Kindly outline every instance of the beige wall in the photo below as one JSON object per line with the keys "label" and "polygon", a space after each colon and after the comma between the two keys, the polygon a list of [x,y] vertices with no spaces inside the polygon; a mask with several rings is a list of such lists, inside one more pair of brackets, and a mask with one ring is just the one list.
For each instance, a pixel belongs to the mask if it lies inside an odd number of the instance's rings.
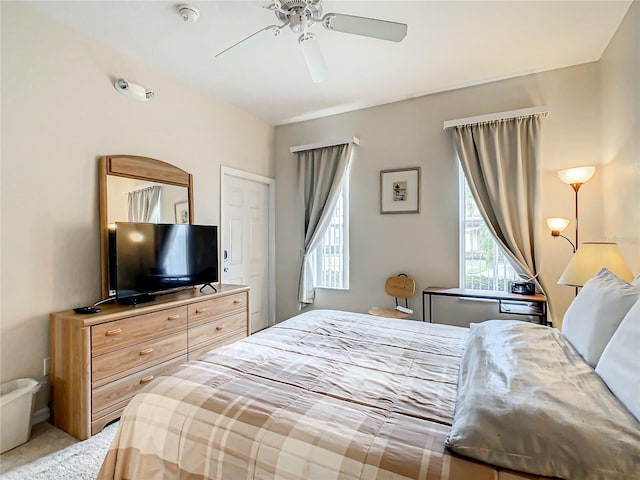
{"label": "beige wall", "polygon": [[624,254],[636,274],[640,269],[640,2],[633,2],[623,22],[601,58],[602,98],[602,137],[603,141],[602,162],[604,213],[604,238],[619,243]]}
{"label": "beige wall", "polygon": [[[543,143],[541,173],[541,215],[538,234],[541,244],[542,277],[549,288],[549,296],[555,307],[555,326],[561,326],[561,319],[574,295],[574,289],[556,284],[572,254],[568,243],[550,236],[544,221],[549,216],[559,216],[572,219],[574,215],[573,190],[558,179],[557,169],[596,163],[598,169],[593,179],[580,189],[580,241],[618,241],[635,275],[640,271],[640,86],[640,3],[634,2],[622,24],[599,62],[437,94],[306,122],[277,127],[275,138],[277,232],[286,232],[277,239],[277,319],[281,320],[298,313],[296,297],[302,227],[296,216],[295,158],[288,151],[290,146],[358,136],[362,142],[352,172],[351,195],[351,291],[318,290],[314,308],[339,308],[364,312],[387,301],[383,288],[384,279],[390,274],[404,271],[416,279],[419,290],[426,286],[458,286],[458,191],[457,162],[450,137],[441,129],[444,120],[540,105],[550,106],[551,114],[543,122]],[[412,215],[379,215],[379,170],[410,166],[421,166],[423,171],[421,213]],[[410,302],[417,318],[421,318],[422,308],[419,292]],[[572,221],[566,234],[572,238],[574,226]]]}
{"label": "beige wall", "polygon": [[[552,114],[543,121],[542,216],[540,223],[544,275],[559,313],[563,312],[573,296],[572,289],[554,284],[570,257],[569,245],[549,236],[542,219],[554,215],[572,218],[573,192],[556,177],[557,169],[592,163],[600,165],[596,177],[581,189],[581,239],[619,241],[636,274],[640,269],[638,203],[639,163],[638,6],[636,2],[600,62],[478,86],[277,128],[275,136],[275,167],[271,155],[274,129],[259,120],[68,29],[19,4],[2,2],[2,100],[1,360],[1,380],[25,376],[42,379],[42,359],[48,356],[48,313],[99,300],[100,293],[97,190],[97,157],[113,152],[150,156],[170,162],[194,174],[196,223],[219,223],[219,168],[221,164],[277,178],[277,318],[281,320],[298,312],[296,301],[301,225],[295,218],[295,161],[288,151],[290,146],[357,135],[362,141],[352,175],[351,291],[319,291],[316,307],[364,311],[385,301],[382,281],[392,272],[405,271],[416,278],[419,289],[427,285],[457,286],[458,246],[457,164],[449,136],[441,128],[443,120],[537,105],[549,105]],[[379,215],[379,170],[420,165],[423,173],[421,213],[416,215]],[[156,90],[156,97],[149,103],[135,102],[118,94],[111,85],[114,76],[122,76]],[[410,303],[420,318],[421,310],[418,294]]]}
{"label": "beige wall", "polygon": [[[2,2],[2,191],[1,380],[27,376],[42,379],[43,359],[48,356],[48,312],[89,304],[100,299],[97,158],[104,154],[125,153],[154,157],[176,165],[194,175],[195,222],[203,224],[219,224],[219,178],[220,164],[273,177],[272,152],[273,128],[248,114],[191,88],[161,73],[54,22],[22,4]],[[124,77],[154,90],[157,95],[148,103],[134,101],[121,95],[113,88],[112,77]]]}

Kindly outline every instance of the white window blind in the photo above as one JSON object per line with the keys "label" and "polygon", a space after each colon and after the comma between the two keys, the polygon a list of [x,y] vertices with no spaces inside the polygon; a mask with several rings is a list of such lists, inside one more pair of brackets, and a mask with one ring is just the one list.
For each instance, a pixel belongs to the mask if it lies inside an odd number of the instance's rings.
{"label": "white window blind", "polygon": [[510,282],[519,280],[519,277],[506,256],[494,238],[481,215],[469,188],[464,174],[460,168],[460,255],[460,287],[470,289],[508,291],[510,287]]}
{"label": "white window blind", "polygon": [[348,187],[349,181],[348,176],[345,180],[331,217],[329,226],[321,242],[316,249],[314,257],[317,272],[316,287],[336,289],[349,289],[349,228]]}

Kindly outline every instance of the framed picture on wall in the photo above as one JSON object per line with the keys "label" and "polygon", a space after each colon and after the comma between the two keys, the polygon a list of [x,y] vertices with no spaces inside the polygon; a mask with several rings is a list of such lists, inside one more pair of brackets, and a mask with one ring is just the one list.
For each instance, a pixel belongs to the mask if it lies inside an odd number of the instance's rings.
{"label": "framed picture on wall", "polygon": [[188,201],[179,202],[175,203],[175,224],[189,224],[189,210]]}
{"label": "framed picture on wall", "polygon": [[420,209],[420,187],[421,167],[411,167],[413,168],[394,169],[384,170],[380,171],[380,210],[381,214],[403,213],[419,213]]}

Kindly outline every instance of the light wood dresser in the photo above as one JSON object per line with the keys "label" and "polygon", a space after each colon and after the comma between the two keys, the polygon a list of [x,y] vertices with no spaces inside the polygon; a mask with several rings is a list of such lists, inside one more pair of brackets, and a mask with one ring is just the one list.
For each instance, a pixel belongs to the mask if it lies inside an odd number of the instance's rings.
{"label": "light wood dresser", "polygon": [[239,340],[250,334],[249,286],[217,284],[218,293],[201,293],[196,289],[160,296],[157,300],[134,307],[121,305],[105,305],[98,314],[77,314],[73,310],[50,314],[51,382],[51,424],[82,440],[101,431],[107,423],[119,417],[130,399],[147,384],[174,367],[216,348]]}

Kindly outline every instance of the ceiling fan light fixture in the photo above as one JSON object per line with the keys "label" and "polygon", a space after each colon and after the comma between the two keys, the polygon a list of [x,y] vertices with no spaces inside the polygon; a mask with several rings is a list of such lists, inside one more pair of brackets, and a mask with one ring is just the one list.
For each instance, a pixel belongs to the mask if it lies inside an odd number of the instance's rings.
{"label": "ceiling fan light fixture", "polygon": [[319,83],[325,80],[328,72],[324,57],[321,50],[318,42],[316,38],[313,34],[306,33],[300,36],[299,41],[303,56],[312,80],[315,83]]}
{"label": "ceiling fan light fixture", "polygon": [[305,32],[311,23],[309,17],[303,13],[297,13],[290,16],[289,26],[292,31],[296,33],[301,33]]}

